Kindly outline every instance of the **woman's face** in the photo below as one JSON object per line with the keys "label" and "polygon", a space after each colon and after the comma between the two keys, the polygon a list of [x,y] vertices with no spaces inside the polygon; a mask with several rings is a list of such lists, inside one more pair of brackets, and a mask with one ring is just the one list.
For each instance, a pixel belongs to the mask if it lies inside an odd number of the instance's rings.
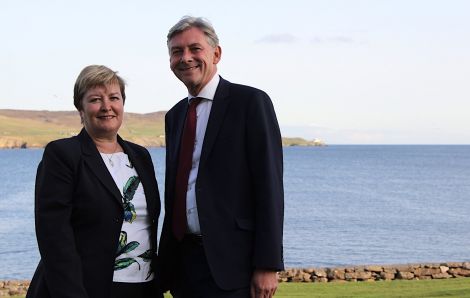
{"label": "woman's face", "polygon": [[82,101],[82,109],[80,112],[81,119],[87,132],[93,137],[98,138],[115,138],[122,123],[123,115],[123,101],[119,85],[117,84],[108,84],[103,86],[97,86],[88,90],[85,94]]}

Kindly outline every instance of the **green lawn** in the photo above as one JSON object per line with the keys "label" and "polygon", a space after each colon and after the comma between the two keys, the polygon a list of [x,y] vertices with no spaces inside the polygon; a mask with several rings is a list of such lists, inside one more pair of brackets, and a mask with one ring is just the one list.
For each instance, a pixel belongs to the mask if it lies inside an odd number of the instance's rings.
{"label": "green lawn", "polygon": [[461,298],[466,297],[470,297],[470,278],[462,278],[458,279],[436,280],[391,281],[365,282],[329,283],[281,283],[275,297],[362,297],[381,297],[379,298],[393,297],[457,297]]}
{"label": "green lawn", "polygon": [[[437,297],[456,297],[461,298],[470,297],[470,278],[460,278],[458,279],[435,280],[391,281],[367,282],[326,283],[281,283],[275,297],[277,298],[304,297],[366,297],[364,298],[377,297],[383,298],[392,297],[424,297],[428,298]],[[171,298],[171,294],[166,294],[164,298]],[[13,298],[24,298],[24,296],[17,296]]]}

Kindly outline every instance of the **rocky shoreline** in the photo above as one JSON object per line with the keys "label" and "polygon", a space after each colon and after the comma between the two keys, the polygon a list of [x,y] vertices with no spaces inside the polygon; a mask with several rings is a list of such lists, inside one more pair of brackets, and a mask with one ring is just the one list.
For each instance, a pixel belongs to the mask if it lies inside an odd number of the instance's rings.
{"label": "rocky shoreline", "polygon": [[368,282],[375,281],[412,280],[439,279],[470,277],[470,262],[448,262],[446,263],[407,264],[403,265],[377,265],[331,268],[312,268],[300,269],[292,268],[279,273],[279,280],[282,282],[351,282],[364,281]]}
{"label": "rocky shoreline", "polygon": [[[279,273],[279,282],[358,282],[362,281],[367,282],[379,281],[410,280],[445,279],[470,277],[470,262],[449,262],[445,263],[408,264],[400,265],[380,265],[358,266],[331,268],[290,268]],[[0,297],[20,296],[25,295],[30,283],[30,280],[0,280]]]}

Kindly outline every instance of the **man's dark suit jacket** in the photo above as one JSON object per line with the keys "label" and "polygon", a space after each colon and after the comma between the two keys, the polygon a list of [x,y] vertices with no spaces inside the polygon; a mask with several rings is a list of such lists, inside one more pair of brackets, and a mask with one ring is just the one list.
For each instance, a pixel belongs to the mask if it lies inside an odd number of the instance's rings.
{"label": "man's dark suit jacket", "polygon": [[[124,213],[121,194],[100,155],[94,143],[83,128],[81,133],[75,137],[53,141],[46,146],[42,160],[38,167],[36,182],[35,208],[36,232],[41,259],[31,283],[27,296],[40,298],[55,297],[59,298],[74,297],[104,298],[110,296],[116,254]],[[160,204],[158,188],[151,158],[147,150],[141,146],[122,140],[118,135],[118,140],[138,174],[143,186],[147,203],[147,210],[152,222],[151,234],[153,254],[156,257],[156,234]]]}
{"label": "man's dark suit jacket", "polygon": [[[282,245],[284,201],[283,196],[283,167],[282,144],[279,128],[272,103],[268,95],[262,91],[251,87],[233,84],[221,78],[214,97],[202,148],[196,185],[196,199],[204,249],[212,275],[216,283],[221,289],[230,290],[249,286],[254,269],[283,270],[283,249]],[[175,196],[175,183],[181,137],[188,105],[187,97],[175,105],[166,115],[166,168],[165,191],[165,216],[159,248],[159,268],[164,290],[173,288],[178,261],[176,253],[178,245],[171,228],[173,204]]]}

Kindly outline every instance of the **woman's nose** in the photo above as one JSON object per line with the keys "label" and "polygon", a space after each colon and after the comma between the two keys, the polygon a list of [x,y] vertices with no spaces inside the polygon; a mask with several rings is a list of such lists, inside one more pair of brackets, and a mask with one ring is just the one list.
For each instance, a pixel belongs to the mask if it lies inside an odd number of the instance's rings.
{"label": "woman's nose", "polygon": [[101,105],[101,110],[107,111],[110,110],[110,100],[105,98],[102,102]]}

